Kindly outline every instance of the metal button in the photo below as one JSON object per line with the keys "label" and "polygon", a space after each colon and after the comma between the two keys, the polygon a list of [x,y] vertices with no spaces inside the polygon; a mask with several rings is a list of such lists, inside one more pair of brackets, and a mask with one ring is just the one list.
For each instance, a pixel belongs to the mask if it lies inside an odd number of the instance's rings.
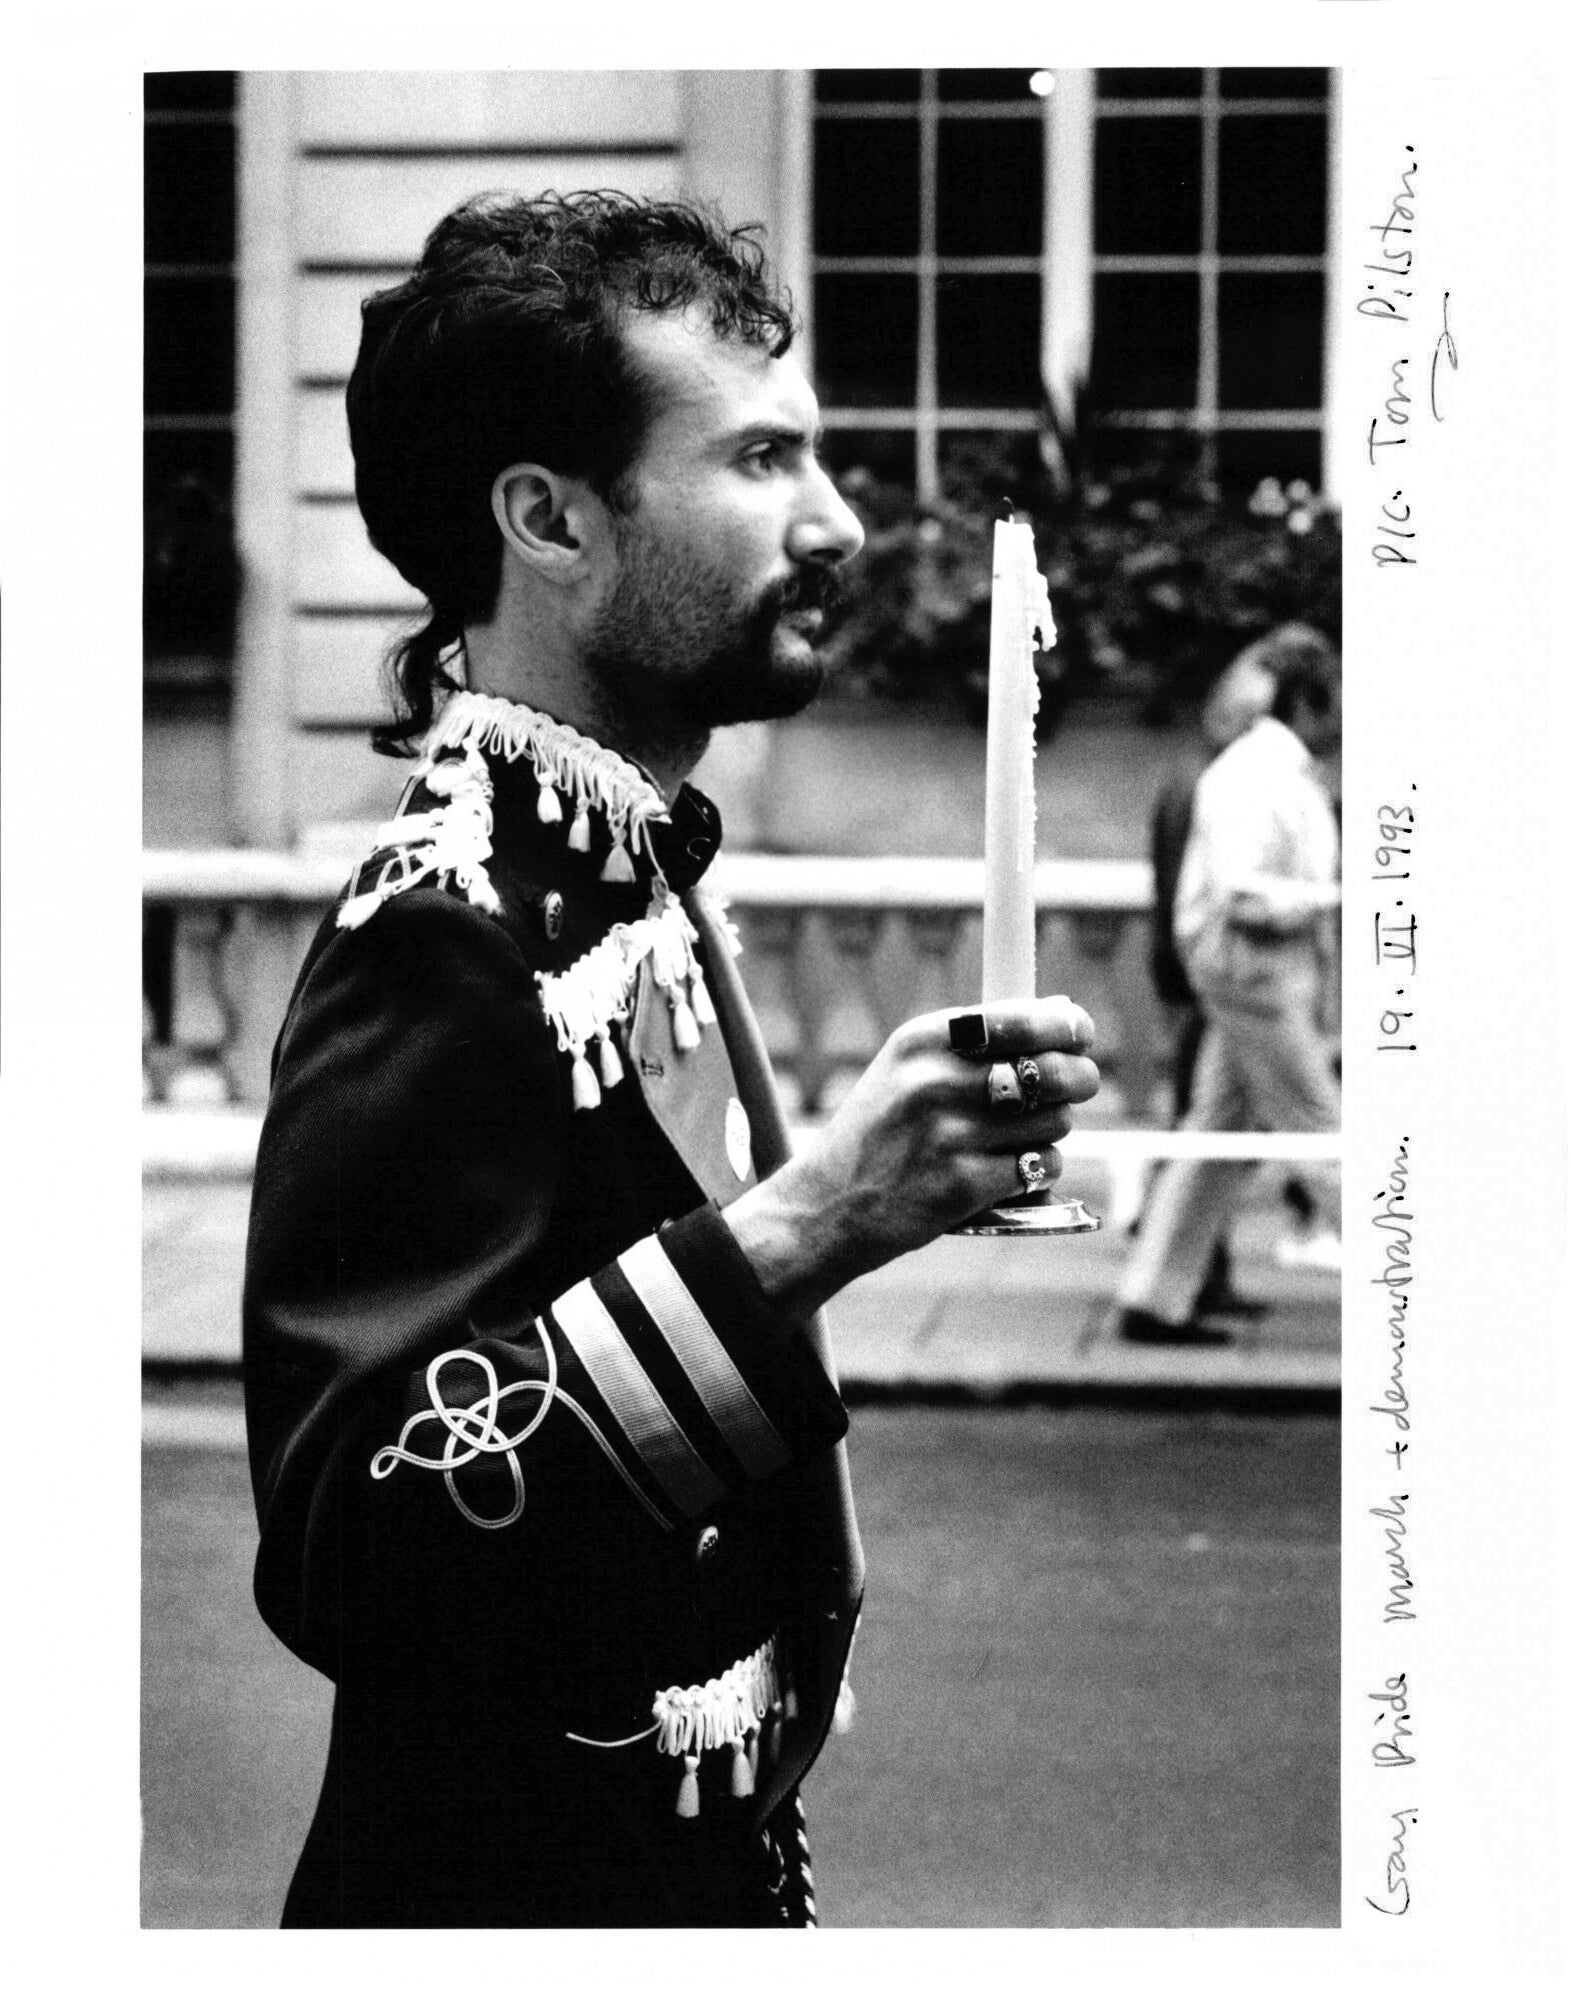
{"label": "metal button", "polygon": [[546,893],[541,899],[539,907],[541,924],[548,941],[556,941],[561,934],[565,919],[565,903],[560,893],[554,891]]}
{"label": "metal button", "polygon": [[701,1561],[712,1555],[719,1543],[720,1538],[718,1528],[711,1524],[704,1527],[698,1536],[696,1548],[696,1558]]}

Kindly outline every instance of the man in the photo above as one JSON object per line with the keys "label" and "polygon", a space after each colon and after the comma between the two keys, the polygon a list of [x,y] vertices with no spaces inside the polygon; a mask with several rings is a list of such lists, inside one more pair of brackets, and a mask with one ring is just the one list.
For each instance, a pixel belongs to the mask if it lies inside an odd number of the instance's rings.
{"label": "man", "polygon": [[833,1119],[792,1159],[722,918],[697,887],[719,841],[715,809],[684,783],[715,725],[793,712],[818,688],[816,642],[836,572],[862,536],[816,459],[817,410],[755,242],[688,206],[605,195],[471,201],[438,224],[410,281],[369,300],[348,399],[358,498],[373,542],[429,600],[429,618],[397,656],[400,715],[379,738],[422,745],[398,813],[313,942],[279,1039],[255,1182],[245,1295],[246,1408],[260,1523],[257,1600],[275,1632],[337,1685],[323,1795],[285,1906],[286,1925],[779,1925],[813,1921],[798,1791],[836,1710],[863,1582],[832,1361],[817,1309],[845,1283],[1000,1198],[1053,1177],[1068,1107],[1095,1091],[1088,1017],[1062,998],[918,1019],[895,1033]]}
{"label": "man", "polygon": [[[1263,662],[1276,680],[1270,709],[1204,770],[1195,787],[1193,822],[1177,886],[1173,925],[1177,949],[1206,1021],[1185,1130],[1317,1132],[1339,1129],[1341,1097],[1318,1031],[1322,924],[1338,902],[1338,828],[1317,762],[1340,743],[1340,670],[1333,648],[1309,627],[1284,628]],[[1226,1338],[1196,1312],[1213,1251],[1254,1168],[1248,1161],[1180,1160],[1162,1172],[1119,1287],[1117,1331],[1136,1342],[1207,1342]],[[1339,1212],[1339,1182],[1334,1170],[1306,1163],[1302,1171],[1327,1214]]]}
{"label": "man", "polygon": [[[1202,717],[1202,731],[1209,750],[1204,762],[1186,762],[1167,779],[1153,806],[1149,842],[1153,879],[1152,927],[1149,962],[1153,984],[1168,1013],[1175,1121],[1181,1123],[1191,1106],[1195,1068],[1205,1028],[1204,1017],[1175,939],[1174,919],[1179,879],[1192,828],[1196,785],[1204,766],[1269,710],[1276,682],[1260,661],[1269,639],[1248,646],[1222,673],[1208,695]],[[1216,1240],[1195,1309],[1202,1315],[1256,1317],[1265,1310],[1259,1301],[1241,1295],[1233,1285],[1229,1249],[1225,1232]]]}

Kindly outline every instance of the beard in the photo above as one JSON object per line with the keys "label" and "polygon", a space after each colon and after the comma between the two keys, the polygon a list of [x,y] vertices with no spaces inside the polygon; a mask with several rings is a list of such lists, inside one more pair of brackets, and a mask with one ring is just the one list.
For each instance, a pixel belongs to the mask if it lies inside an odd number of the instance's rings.
{"label": "beard", "polygon": [[[704,733],[729,724],[777,719],[798,714],[821,692],[827,669],[813,647],[819,624],[838,602],[841,587],[834,568],[811,563],[753,595],[739,591],[730,572],[690,548],[671,548],[633,522],[619,531],[620,564],[615,586],[596,620],[585,649],[585,666],[632,734]],[[802,613],[816,613],[811,634],[795,623]]]}

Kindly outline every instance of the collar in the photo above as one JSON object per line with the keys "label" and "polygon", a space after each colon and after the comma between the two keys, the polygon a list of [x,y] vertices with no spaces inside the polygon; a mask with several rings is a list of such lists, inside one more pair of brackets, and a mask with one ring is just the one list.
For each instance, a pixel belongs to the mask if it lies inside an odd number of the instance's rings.
{"label": "collar", "polygon": [[1274,716],[1260,716],[1239,741],[1239,745],[1248,744],[1251,751],[1265,755],[1276,761],[1302,771],[1309,771],[1317,764],[1313,754],[1293,730]]}
{"label": "collar", "polygon": [[702,793],[684,783],[669,806],[659,786],[635,763],[574,728],[524,703],[465,689],[452,696],[428,736],[414,777],[426,781],[442,762],[475,756],[512,765],[525,758],[537,784],[535,812],[542,825],[568,823],[567,846],[586,855],[603,843],[596,819],[603,823],[607,851],[600,874],[607,883],[636,881],[643,860],[655,882],[678,894],[691,887],[708,868],[719,848],[721,831],[719,810]]}

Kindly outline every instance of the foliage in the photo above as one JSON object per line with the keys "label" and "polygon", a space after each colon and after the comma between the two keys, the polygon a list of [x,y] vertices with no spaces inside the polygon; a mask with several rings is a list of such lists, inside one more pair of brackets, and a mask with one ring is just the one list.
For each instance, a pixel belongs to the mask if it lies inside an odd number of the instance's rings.
{"label": "foliage", "polygon": [[830,644],[836,670],[855,686],[902,696],[954,686],[977,714],[985,708],[992,524],[1006,495],[1036,524],[1038,559],[1049,584],[1059,643],[1043,671],[1046,729],[1077,695],[1101,691],[1130,698],[1153,723],[1195,703],[1240,648],[1284,620],[1302,619],[1340,638],[1340,524],[1334,509],[1301,481],[1262,480],[1250,496],[1226,493],[1204,475],[1193,439],[1121,464],[1081,411],[1073,428],[1053,424],[1002,449],[990,438],[950,462],[943,499],[923,510],[909,491],[854,468],[839,483],[867,530],[864,555],[847,574],[846,602]]}

